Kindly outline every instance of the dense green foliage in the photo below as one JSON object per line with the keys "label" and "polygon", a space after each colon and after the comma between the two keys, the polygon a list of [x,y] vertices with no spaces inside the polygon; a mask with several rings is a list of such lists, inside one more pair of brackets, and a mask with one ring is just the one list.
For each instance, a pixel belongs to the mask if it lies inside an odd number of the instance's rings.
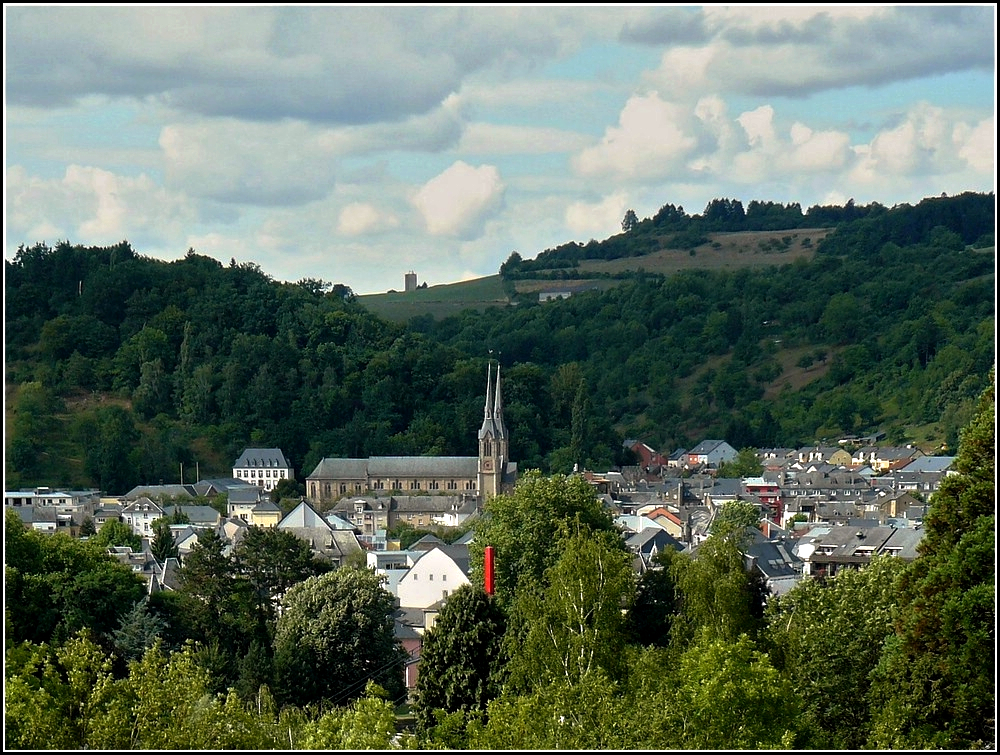
{"label": "dense green foliage", "polygon": [[5,509],[4,559],[5,565],[4,601],[6,625],[5,638],[8,643],[26,641],[38,643],[64,642],[80,629],[89,629],[101,641],[108,644],[121,616],[128,612],[144,595],[145,585],[130,569],[107,554],[107,546],[76,540],[63,533],[48,535],[27,529],[13,510]]}
{"label": "dense green foliage", "polygon": [[[670,206],[619,236],[590,244],[596,256],[646,254],[653,228],[672,233],[809,225],[832,227],[813,259],[767,269],[691,271],[671,276],[631,274],[608,291],[588,291],[558,302],[467,310],[444,319],[414,318],[408,326],[375,318],[344,286],[313,280],[279,284],[251,264],[225,266],[194,251],[170,263],[141,256],[125,242],[111,247],[35,244],[5,263],[5,321],[9,431],[5,460],[8,485],[60,484],[122,493],[135,485],[176,480],[179,467],[200,464],[203,476],[226,475],[243,447],[259,444],[281,447],[303,480],[323,456],[473,455],[489,349],[502,360],[512,459],[552,474],[627,462],[621,440],[638,437],[658,448],[688,447],[707,437],[722,437],[735,447],[798,446],[824,437],[884,429],[890,442],[919,442],[953,451],[994,359],[994,196],[966,194],[926,200],[915,207],[782,208],[769,203],[716,200],[694,219]],[[511,255],[503,276],[524,275],[529,261]],[[544,252],[532,264],[551,263]]]}

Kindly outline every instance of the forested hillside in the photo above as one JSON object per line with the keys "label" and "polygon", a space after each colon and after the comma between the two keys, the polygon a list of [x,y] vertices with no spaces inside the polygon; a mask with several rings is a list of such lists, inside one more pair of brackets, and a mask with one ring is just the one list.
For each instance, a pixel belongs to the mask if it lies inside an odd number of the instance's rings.
{"label": "forested hillside", "polygon": [[366,311],[347,287],[318,280],[275,282],[253,264],[223,264],[192,251],[172,263],[145,257],[126,242],[101,249],[70,244],[24,246],[5,266],[7,484],[93,487],[119,494],[142,482],[177,481],[180,464],[205,476],[229,475],[234,458],[248,445],[280,446],[303,479],[323,456],[414,454],[472,455],[482,410],[487,358],[500,358],[512,456],[522,467],[567,473],[576,463],[596,469],[626,462],[621,441],[634,436],[662,449],[693,445],[706,437],[726,438],[733,446],[790,446],[880,428],[890,439],[953,452],[995,360],[995,196],[967,194],[926,200],[916,206],[794,209],[751,202],[753,212],[721,199],[693,218],[670,206],[609,240],[541,252],[536,261],[510,259],[500,271],[512,280],[537,263],[554,273],[581,254],[604,258],[644,254],[657,234],[703,236],[711,231],[753,228],[834,226],[812,258],[765,270],[693,271],[670,276],[633,274],[612,289],[578,294],[566,300],[463,312],[443,320],[416,318],[406,325],[387,322]]}

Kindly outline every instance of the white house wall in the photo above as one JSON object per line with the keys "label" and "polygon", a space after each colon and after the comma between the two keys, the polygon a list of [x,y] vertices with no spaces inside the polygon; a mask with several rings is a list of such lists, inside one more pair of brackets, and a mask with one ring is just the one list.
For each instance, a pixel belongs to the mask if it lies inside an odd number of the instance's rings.
{"label": "white house wall", "polygon": [[461,586],[470,583],[468,578],[451,558],[438,549],[433,549],[422,556],[398,583],[397,590],[400,608],[425,608],[434,604],[451,594]]}

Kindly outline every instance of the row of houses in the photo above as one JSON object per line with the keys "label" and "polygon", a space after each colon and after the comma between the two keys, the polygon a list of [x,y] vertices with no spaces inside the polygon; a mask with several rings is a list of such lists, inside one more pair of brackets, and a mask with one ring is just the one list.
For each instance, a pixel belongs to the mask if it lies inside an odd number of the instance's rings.
{"label": "row of houses", "polygon": [[[819,445],[796,448],[756,448],[757,456],[767,469],[780,469],[792,464],[822,463],[856,469],[869,468],[873,474],[882,474],[905,467],[926,456],[921,450],[911,445],[901,446],[865,444],[854,447],[845,443],[836,445]],[[722,464],[734,461],[738,456],[738,451],[724,440],[705,439],[690,450],[680,448],[668,455],[657,451],[643,441],[626,440],[624,445],[636,455],[639,469],[646,475],[670,474],[682,470],[717,470]],[[931,459],[952,457],[926,457]]]}

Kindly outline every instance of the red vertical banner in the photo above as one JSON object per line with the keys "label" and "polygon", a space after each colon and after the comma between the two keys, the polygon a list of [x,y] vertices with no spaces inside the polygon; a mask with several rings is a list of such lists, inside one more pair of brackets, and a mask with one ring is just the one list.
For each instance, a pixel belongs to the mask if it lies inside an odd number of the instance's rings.
{"label": "red vertical banner", "polygon": [[486,546],[484,550],[484,588],[486,593],[492,596],[494,593],[494,550],[493,546]]}

